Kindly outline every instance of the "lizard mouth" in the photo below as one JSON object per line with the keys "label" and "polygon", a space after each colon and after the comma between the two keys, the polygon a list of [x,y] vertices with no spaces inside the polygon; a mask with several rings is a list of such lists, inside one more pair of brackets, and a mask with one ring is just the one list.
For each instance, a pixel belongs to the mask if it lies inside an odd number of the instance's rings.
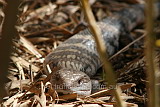
{"label": "lizard mouth", "polygon": [[62,94],[70,94],[77,93],[79,95],[85,95],[86,96],[91,94],[91,90],[73,90],[65,89],[67,90],[61,89],[55,91],[57,91],[57,93]]}
{"label": "lizard mouth", "polygon": [[81,91],[76,91],[77,94],[83,96],[87,96],[91,94],[91,90],[79,90]]}

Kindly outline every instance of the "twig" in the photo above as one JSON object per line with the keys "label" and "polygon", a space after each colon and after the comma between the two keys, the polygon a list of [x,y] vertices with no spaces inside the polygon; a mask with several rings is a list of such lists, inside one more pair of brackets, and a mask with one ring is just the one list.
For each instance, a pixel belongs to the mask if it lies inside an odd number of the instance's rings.
{"label": "twig", "polygon": [[147,0],[146,9],[146,30],[147,34],[145,43],[146,47],[145,51],[147,67],[147,73],[149,82],[148,87],[148,99],[149,97],[148,107],[158,107],[158,103],[159,101],[155,98],[159,96],[158,91],[156,87],[156,73],[158,69],[157,69],[155,61],[154,62],[155,56],[155,46],[154,33],[153,29],[154,23],[154,17],[155,13],[154,8],[154,0]]}
{"label": "twig", "polygon": [[[4,80],[6,80],[6,76],[9,60],[9,58],[11,50],[12,43],[11,41],[13,37],[13,36],[17,36],[17,32],[16,31],[15,26],[17,19],[18,7],[20,3],[20,1],[18,0],[6,0],[6,1],[8,4],[5,10],[5,18],[2,30],[2,36],[0,40],[0,51],[1,49],[0,56],[0,72],[1,70],[0,77],[0,85],[3,86],[6,81]],[[5,90],[4,92],[3,88],[0,88],[0,97],[5,96]]]}
{"label": "twig", "polygon": [[97,47],[98,53],[99,51],[100,58],[102,62],[103,64],[104,62],[104,66],[103,66],[106,72],[106,77],[108,81],[109,84],[115,86],[116,90],[114,91],[116,100],[117,100],[117,106],[120,107],[124,107],[125,105],[120,96],[121,90],[119,87],[116,87],[115,76],[113,72],[112,66],[111,65],[107,58],[108,58],[106,51],[106,48],[103,40],[101,34],[100,29],[97,25],[94,17],[89,4],[88,0],[81,0],[82,7],[83,7],[86,18],[89,25],[89,27],[91,31],[94,36]]}
{"label": "twig", "polygon": [[33,53],[33,55],[34,55],[38,58],[41,63],[43,63],[44,59],[43,57],[42,57],[44,53],[36,48],[35,46],[34,48],[34,45],[24,37],[22,36],[20,36],[20,41],[23,43],[24,47],[28,48],[27,49]]}

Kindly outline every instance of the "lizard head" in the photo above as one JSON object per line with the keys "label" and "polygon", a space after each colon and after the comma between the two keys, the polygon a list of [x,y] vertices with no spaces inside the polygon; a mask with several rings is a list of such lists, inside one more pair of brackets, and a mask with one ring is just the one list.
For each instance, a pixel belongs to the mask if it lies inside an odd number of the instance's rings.
{"label": "lizard head", "polygon": [[90,95],[91,93],[92,88],[91,83],[90,77],[83,72],[81,71],[77,71],[70,69],[63,68],[53,73],[53,75],[51,77],[50,82],[52,83],[53,87],[56,91],[64,94],[69,93],[77,93],[79,95]]}

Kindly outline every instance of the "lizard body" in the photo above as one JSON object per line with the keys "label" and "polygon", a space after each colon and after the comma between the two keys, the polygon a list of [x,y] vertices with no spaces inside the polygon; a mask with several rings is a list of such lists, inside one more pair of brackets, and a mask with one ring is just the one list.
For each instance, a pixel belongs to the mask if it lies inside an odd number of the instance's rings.
{"label": "lizard body", "polygon": [[[70,93],[71,92],[75,92],[78,94],[83,95],[87,95],[91,94],[92,87],[92,83],[91,82],[90,77],[94,76],[97,70],[97,69],[101,67],[101,63],[99,57],[96,47],[95,43],[94,38],[89,30],[90,29],[86,29],[82,31],[81,31],[65,41],[61,44],[52,52],[45,58],[44,64],[44,68],[47,73],[46,66],[48,64],[52,70],[55,66],[60,66],[62,69],[59,70],[54,73],[53,74],[51,80],[50,80],[54,87],[58,92],[62,92],[65,91]],[[103,39],[104,39],[107,50],[109,56],[113,55],[118,49],[120,44],[119,43],[119,39],[121,35],[125,34],[131,30],[136,26],[139,24],[143,23],[145,19],[144,10],[144,5],[143,5],[137,4],[139,5],[134,5],[129,8],[126,8],[114,13],[113,16],[110,16],[97,23],[101,30]],[[160,6],[156,5],[156,7],[160,7]]]}

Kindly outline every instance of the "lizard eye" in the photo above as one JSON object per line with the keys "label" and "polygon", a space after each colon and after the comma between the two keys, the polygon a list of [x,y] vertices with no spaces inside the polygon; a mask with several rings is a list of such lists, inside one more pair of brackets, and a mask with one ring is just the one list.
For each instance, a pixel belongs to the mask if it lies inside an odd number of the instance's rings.
{"label": "lizard eye", "polygon": [[88,83],[89,81],[90,80],[86,77],[84,77],[78,80],[78,84]]}
{"label": "lizard eye", "polygon": [[78,84],[81,84],[82,83],[82,79],[80,79],[79,81],[78,79]]}

